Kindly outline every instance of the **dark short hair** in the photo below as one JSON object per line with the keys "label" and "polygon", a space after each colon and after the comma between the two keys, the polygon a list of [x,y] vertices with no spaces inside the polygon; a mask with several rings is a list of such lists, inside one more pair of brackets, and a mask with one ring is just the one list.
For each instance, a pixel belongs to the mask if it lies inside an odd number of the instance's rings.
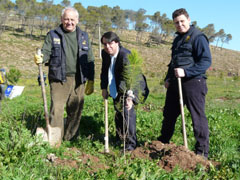
{"label": "dark short hair", "polygon": [[175,20],[173,19],[181,15],[185,15],[188,19],[189,17],[189,15],[187,11],[185,10],[187,9],[182,8],[175,10],[172,14],[172,19]]}
{"label": "dark short hair", "polygon": [[111,31],[104,33],[101,38],[101,42],[103,45],[103,38],[105,38],[108,43],[113,42],[111,41],[116,41],[114,42],[119,43],[120,46],[120,39],[117,34]]}

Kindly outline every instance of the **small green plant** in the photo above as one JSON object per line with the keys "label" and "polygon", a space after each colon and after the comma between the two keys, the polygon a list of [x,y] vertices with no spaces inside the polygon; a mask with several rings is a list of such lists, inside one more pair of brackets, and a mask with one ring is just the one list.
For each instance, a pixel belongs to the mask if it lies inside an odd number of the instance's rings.
{"label": "small green plant", "polygon": [[17,84],[17,83],[19,80],[22,74],[21,74],[20,70],[19,70],[15,68],[11,68],[7,74],[7,79],[10,83],[14,85]]}
{"label": "small green plant", "polygon": [[[126,77],[127,75],[129,79],[129,89],[134,91],[139,92],[141,91],[140,82],[142,78],[142,70],[143,58],[141,57],[136,49],[132,49],[131,52],[132,53],[128,55],[128,58],[130,62],[128,73],[128,76],[126,73]],[[138,93],[138,97],[141,103],[142,100],[143,101],[144,98],[141,93]]]}
{"label": "small green plant", "polygon": [[235,81],[240,79],[240,76],[236,75],[234,76],[233,77],[234,82]]}

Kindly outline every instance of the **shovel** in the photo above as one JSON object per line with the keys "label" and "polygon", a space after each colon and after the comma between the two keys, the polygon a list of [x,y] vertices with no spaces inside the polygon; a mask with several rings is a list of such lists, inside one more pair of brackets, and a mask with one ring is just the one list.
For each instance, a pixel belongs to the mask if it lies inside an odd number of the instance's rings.
{"label": "shovel", "polygon": [[105,146],[104,151],[105,153],[109,153],[109,144],[108,129],[108,100],[106,99],[104,99],[105,111],[105,137],[104,138],[105,142]]}
{"label": "shovel", "polygon": [[178,77],[178,84],[179,94],[179,98],[181,113],[182,124],[183,132],[184,145],[187,149],[188,148],[187,139],[186,133],[185,122],[184,111],[183,100],[182,91],[181,78]]}
{"label": "shovel", "polygon": [[[50,145],[51,146],[55,146],[59,147],[61,144],[61,138],[62,140],[61,133],[61,128],[57,127],[51,127],[50,123],[49,122],[49,117],[48,113],[47,102],[45,86],[44,78],[43,77],[42,64],[38,64],[38,66],[40,77],[41,87],[43,100],[44,106],[44,111],[46,123],[46,128],[44,129],[39,127],[36,131],[36,135],[39,135],[43,137],[43,141],[48,141]],[[37,48],[37,54],[41,54],[41,49]]]}

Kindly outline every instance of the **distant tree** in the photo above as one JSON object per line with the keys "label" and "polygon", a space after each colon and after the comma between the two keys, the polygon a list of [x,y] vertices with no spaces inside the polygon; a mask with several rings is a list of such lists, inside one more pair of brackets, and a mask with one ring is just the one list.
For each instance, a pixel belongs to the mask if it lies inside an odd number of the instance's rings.
{"label": "distant tree", "polygon": [[140,42],[142,37],[142,32],[143,32],[150,26],[146,23],[145,22],[147,16],[145,15],[146,11],[146,10],[141,8],[136,12],[135,17],[135,23],[136,21],[135,28],[136,32],[137,30],[137,34],[136,41],[139,42]]}
{"label": "distant tree", "polygon": [[162,28],[161,29],[161,33],[163,37],[163,35],[164,31],[163,33],[164,29],[163,26],[165,25],[163,24],[169,20],[167,17],[166,13],[163,13],[162,17],[161,15],[160,23]]}
{"label": "distant tree", "polygon": [[202,29],[202,32],[208,37],[209,41],[210,42],[214,42],[216,35],[215,31],[214,24],[208,24],[207,26]]}
{"label": "distant tree", "polygon": [[200,30],[201,31],[202,31],[200,27],[197,25],[197,21],[192,21],[191,24],[195,26],[194,27]]}
{"label": "distant tree", "polygon": [[59,24],[60,20],[61,13],[62,7],[61,5],[55,5],[53,4],[53,0],[44,0],[40,3],[38,3],[36,9],[37,15],[36,17],[39,21],[37,25],[41,32],[41,36],[42,34],[44,29],[46,29],[46,31],[48,31],[53,28],[57,26]]}
{"label": "distant tree", "polygon": [[160,33],[163,37],[164,29],[164,25],[165,27],[165,31],[166,29],[166,25],[165,23],[170,19],[168,19],[166,14],[165,13],[161,16],[160,12],[158,11],[156,12],[155,12],[153,16],[149,16],[149,19],[152,21],[153,29],[152,28],[153,33],[158,33],[156,34]]}
{"label": "distant tree", "polygon": [[98,19],[98,25],[97,23],[98,28],[94,29],[98,32],[96,33],[97,35],[99,47],[99,56],[101,59],[101,40],[100,42],[101,36],[101,32],[105,32],[111,30],[112,28],[112,8],[111,8],[106,5],[102,6],[98,9],[99,14],[101,14],[101,15]]}
{"label": "distant tree", "polygon": [[230,34],[228,34],[224,36],[221,38],[222,45],[221,46],[221,50],[222,48],[224,43],[229,43],[230,40],[232,40],[232,35]]}
{"label": "distant tree", "polygon": [[85,25],[86,24],[87,14],[88,16],[87,8],[86,10],[80,2],[79,3],[75,3],[74,6],[74,8],[78,10],[79,14],[79,20],[81,24]]}
{"label": "distant tree", "polygon": [[13,1],[8,0],[1,0],[0,3],[0,13],[2,14],[7,12],[13,9],[15,5],[15,4],[11,2]]}
{"label": "distant tree", "polygon": [[220,40],[227,35],[225,34],[224,29],[220,29],[215,35],[216,39],[217,37],[216,43],[216,48],[218,45],[219,40]]}
{"label": "distant tree", "polygon": [[159,33],[158,32],[161,28],[161,16],[159,11],[155,12],[154,15],[150,16],[149,17],[150,21],[151,19],[152,32],[155,34]]}
{"label": "distant tree", "polygon": [[13,9],[14,5],[10,0],[1,0],[0,3],[0,37],[2,33],[5,30],[5,26],[4,25],[6,21],[7,21],[11,10]]}
{"label": "distant tree", "polygon": [[63,8],[64,7],[59,4],[55,5],[53,4],[53,0],[49,1],[49,3],[50,4],[48,9],[47,10],[46,15],[47,15],[46,17],[47,19],[45,27],[47,31],[56,27],[61,23],[61,12]]}
{"label": "distant tree", "polygon": [[128,28],[128,24],[125,17],[125,12],[122,10],[121,10],[119,6],[115,6],[114,8],[113,6],[112,12],[112,16],[111,20],[113,25],[113,27],[117,28],[119,30],[126,29]]}
{"label": "distant tree", "polygon": [[71,1],[67,0],[62,0],[61,4],[63,7],[67,7],[71,5]]}
{"label": "distant tree", "polygon": [[16,9],[21,22],[21,30],[26,33],[24,34],[27,35],[28,35],[26,31],[25,30],[28,28],[30,32],[30,37],[32,37],[34,29],[35,23],[35,16],[37,15],[37,11],[36,7],[37,3],[36,0],[16,0]]}
{"label": "distant tree", "polygon": [[194,24],[195,28],[197,25],[197,21],[192,21],[193,22],[191,22],[193,26]]}
{"label": "distant tree", "polygon": [[136,18],[135,19],[136,15],[135,17],[136,12],[132,10],[124,10],[125,18],[126,21],[129,26],[134,27],[136,22],[135,20]]}
{"label": "distant tree", "polygon": [[173,36],[175,32],[175,28],[174,24],[172,20],[168,19],[169,20],[164,20],[166,21],[162,24],[162,28],[164,33],[164,39],[167,40],[165,39],[171,35]]}
{"label": "distant tree", "polygon": [[86,18],[86,23],[85,28],[86,32],[88,30],[92,31],[90,32],[92,35],[92,39],[93,37],[97,38],[99,33],[99,28],[98,27],[100,23],[101,25],[102,32],[110,30],[112,26],[111,17],[112,9],[109,7],[105,5],[106,6],[96,7],[92,6],[88,6],[87,10],[88,14]]}
{"label": "distant tree", "polygon": [[85,31],[91,30],[96,28],[96,26],[98,23],[100,15],[98,11],[98,8],[93,6],[88,6],[87,9],[87,13],[85,18],[86,20],[85,27]]}
{"label": "distant tree", "polygon": [[100,7],[99,6],[98,11],[100,15],[99,20],[102,22],[101,25],[102,23],[101,27],[103,31],[108,31],[112,29],[112,8],[106,5]]}

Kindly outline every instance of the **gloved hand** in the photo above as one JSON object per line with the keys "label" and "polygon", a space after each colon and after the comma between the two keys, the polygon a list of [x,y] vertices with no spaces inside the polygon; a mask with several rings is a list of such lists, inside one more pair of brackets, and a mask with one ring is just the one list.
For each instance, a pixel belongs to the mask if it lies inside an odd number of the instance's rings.
{"label": "gloved hand", "polygon": [[88,95],[92,94],[94,90],[94,81],[90,80],[89,79],[86,83],[85,90],[85,94]]}
{"label": "gloved hand", "polygon": [[35,54],[34,57],[34,61],[37,65],[43,63],[43,54],[37,55],[39,54]]}

